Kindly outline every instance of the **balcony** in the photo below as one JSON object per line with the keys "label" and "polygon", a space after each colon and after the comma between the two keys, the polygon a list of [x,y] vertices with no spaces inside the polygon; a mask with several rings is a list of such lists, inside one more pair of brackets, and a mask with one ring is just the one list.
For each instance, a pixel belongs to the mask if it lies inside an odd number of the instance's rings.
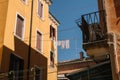
{"label": "balcony", "polygon": [[76,19],[77,26],[78,25],[82,31],[83,35],[83,47],[86,51],[89,57],[90,56],[95,58],[97,57],[105,55],[105,57],[108,53],[108,43],[107,45],[108,40],[107,33],[106,18],[105,11],[103,10],[101,11],[99,11],[86,14],[82,15],[81,18],[80,17],[77,21]]}

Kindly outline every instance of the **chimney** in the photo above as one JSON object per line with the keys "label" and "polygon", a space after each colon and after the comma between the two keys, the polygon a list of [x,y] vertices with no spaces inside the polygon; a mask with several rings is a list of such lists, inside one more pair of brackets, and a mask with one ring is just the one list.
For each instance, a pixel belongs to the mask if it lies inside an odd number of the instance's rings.
{"label": "chimney", "polygon": [[84,53],[82,52],[80,52],[80,60],[83,60],[84,58]]}

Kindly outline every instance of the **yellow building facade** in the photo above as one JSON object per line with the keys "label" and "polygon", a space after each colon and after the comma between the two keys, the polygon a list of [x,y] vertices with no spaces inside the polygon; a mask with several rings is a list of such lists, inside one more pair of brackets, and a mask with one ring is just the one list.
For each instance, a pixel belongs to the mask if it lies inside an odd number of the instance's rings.
{"label": "yellow building facade", "polygon": [[[59,23],[55,18],[49,11],[49,6],[50,6],[52,2],[49,0],[33,0],[33,8],[32,5],[32,0],[15,0],[17,1],[11,0],[1,0],[0,3],[0,49],[0,73],[4,75],[1,75],[6,77],[3,78],[10,78],[8,76],[5,76],[4,73],[8,73],[12,79],[13,77],[10,73],[11,71],[15,73],[15,78],[21,78],[21,80],[25,80],[29,78],[31,80],[39,80],[37,79],[46,80],[57,80],[57,44],[56,46],[57,38],[57,28],[59,25]],[[29,77],[32,75],[33,75],[33,77]],[[22,76],[22,78],[20,77],[18,76]],[[32,12],[30,11],[33,10]],[[31,17],[32,15],[32,19]],[[30,33],[31,32],[31,36]],[[30,57],[29,55],[30,53]]]}

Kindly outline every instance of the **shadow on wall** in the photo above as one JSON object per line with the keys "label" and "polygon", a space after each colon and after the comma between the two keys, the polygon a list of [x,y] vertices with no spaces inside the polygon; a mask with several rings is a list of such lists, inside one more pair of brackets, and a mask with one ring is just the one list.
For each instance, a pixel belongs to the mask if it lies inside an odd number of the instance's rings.
{"label": "shadow on wall", "polygon": [[[28,47],[30,47],[21,40],[16,37],[14,37],[14,50],[12,50],[9,48],[5,46],[3,46],[3,51],[2,60],[0,73],[2,73],[9,72],[11,68],[10,69],[11,65],[13,66],[11,63],[11,55],[13,55],[19,58],[19,62],[21,59],[23,62],[23,66],[24,64],[23,69],[23,70],[27,70],[28,55]],[[41,69],[42,69],[42,73],[41,76],[42,74],[42,78],[43,80],[47,80],[47,58],[34,49],[32,47],[31,49],[30,64],[30,68],[37,66],[38,67]],[[16,60],[18,60],[17,58]],[[13,61],[15,61],[14,59]]]}

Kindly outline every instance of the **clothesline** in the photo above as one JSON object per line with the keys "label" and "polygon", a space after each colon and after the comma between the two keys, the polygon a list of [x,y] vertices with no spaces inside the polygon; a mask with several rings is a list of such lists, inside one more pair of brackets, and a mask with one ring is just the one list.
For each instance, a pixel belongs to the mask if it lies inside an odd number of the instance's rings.
{"label": "clothesline", "polygon": [[57,41],[57,46],[61,46],[62,49],[69,49],[70,47],[70,40],[61,40]]}

